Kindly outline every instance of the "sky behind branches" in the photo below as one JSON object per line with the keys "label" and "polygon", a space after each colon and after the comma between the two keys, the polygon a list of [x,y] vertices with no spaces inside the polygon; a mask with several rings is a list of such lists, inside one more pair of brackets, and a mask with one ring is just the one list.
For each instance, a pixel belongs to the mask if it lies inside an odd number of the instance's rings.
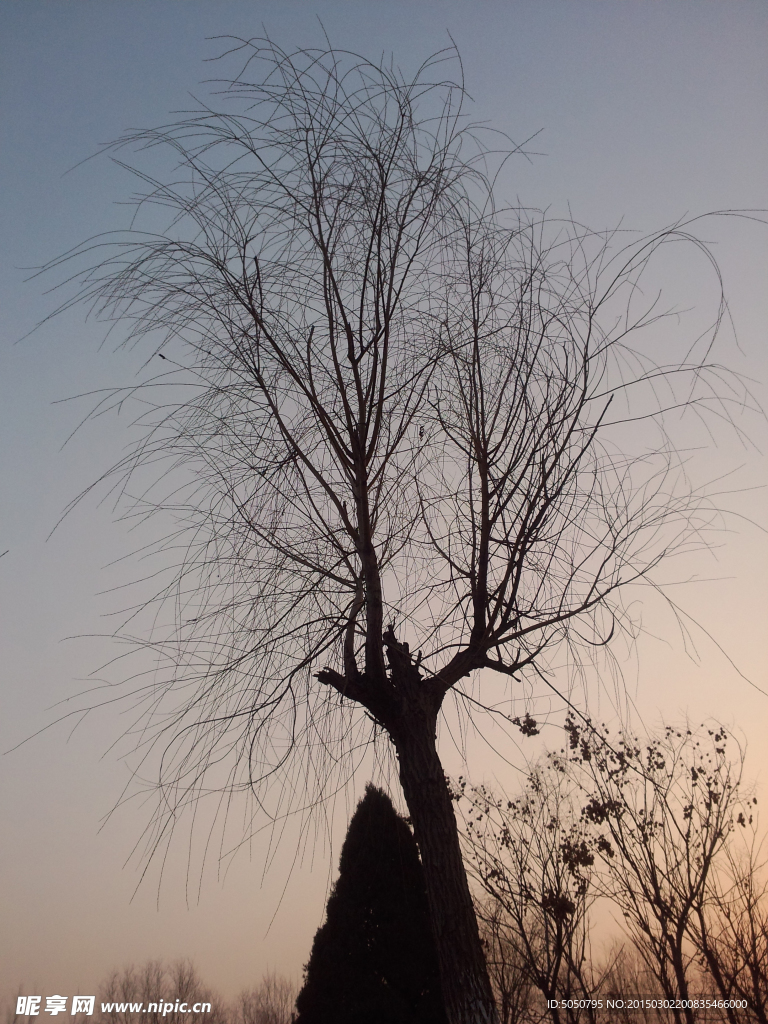
{"label": "sky behind branches", "polygon": [[[142,538],[112,524],[111,503],[86,502],[47,539],[68,502],[119,458],[128,434],[117,416],[88,425],[61,449],[90,406],[88,400],[56,404],[63,398],[129,382],[139,367],[137,354],[115,353],[98,325],[69,314],[21,343],[17,341],[54,307],[54,299],[20,267],[34,267],[94,234],[127,225],[130,209],[113,205],[136,187],[127,174],[104,158],[79,163],[124,130],[162,123],[210,94],[203,81],[223,73],[210,59],[227,45],[208,36],[269,34],[283,47],[323,45],[321,22],[333,44],[375,59],[390,52],[407,74],[453,38],[461,53],[473,117],[507,133],[530,154],[510,161],[502,181],[504,197],[591,225],[647,231],[707,210],[768,208],[768,9],[762,1],[606,0],[511,2],[263,2],[50,2],[13,0],[0,7],[1,180],[3,345],[0,354],[0,552],[0,617],[2,624],[0,749],[6,750],[53,720],[52,705],[77,693],[102,662],[118,653],[103,639],[65,641],[66,637],[110,632],[104,612],[121,606],[111,590],[135,574],[135,561],[122,562]],[[254,981],[269,967],[297,975],[308,956],[354,794],[340,798],[332,850],[321,821],[297,850],[296,824],[290,824],[268,873],[262,871],[274,836],[262,836],[204,876],[187,871],[183,848],[169,862],[158,905],[155,874],[130,902],[139,877],[135,860],[123,866],[143,828],[146,809],[132,802],[97,831],[127,782],[120,756],[106,752],[126,723],[108,710],[71,731],[59,726],[1,759],[0,996],[12,992],[89,992],[109,968],[153,956],[193,956],[206,980],[230,993]],[[765,632],[768,553],[764,533],[733,517],[721,551],[668,569],[671,582],[697,577],[699,582],[674,588],[675,597],[721,644],[739,670],[696,628],[694,659],[688,658],[670,616],[649,603],[638,663],[627,662],[625,681],[646,721],[712,714],[741,727],[750,745],[747,770],[768,778],[768,754],[760,748],[768,713],[768,701],[741,676],[768,690]],[[765,405],[767,231],[746,221],[717,221],[701,229],[721,264],[741,347],[725,349],[730,367],[758,381],[754,389]],[[724,486],[745,489],[725,500],[736,513],[765,523],[765,492],[748,490],[766,479],[762,456],[725,432],[698,460],[699,479],[739,470]],[[711,312],[711,280],[696,259],[663,264],[671,297]],[[472,782],[503,776],[481,739],[473,739]],[[442,748],[449,770],[462,770],[446,728]],[[760,421],[751,420],[752,436],[764,452],[768,435]],[[559,743],[554,726],[543,742]],[[536,749],[523,745],[517,763]]]}

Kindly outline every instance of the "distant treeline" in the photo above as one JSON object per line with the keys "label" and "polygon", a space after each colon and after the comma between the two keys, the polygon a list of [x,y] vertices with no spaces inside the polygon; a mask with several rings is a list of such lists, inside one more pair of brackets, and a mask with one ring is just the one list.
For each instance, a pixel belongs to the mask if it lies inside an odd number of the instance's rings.
{"label": "distant treeline", "polygon": [[[264,975],[259,985],[244,991],[234,1000],[226,1001],[214,990],[205,985],[191,962],[182,960],[169,965],[160,960],[152,960],[139,968],[131,966],[115,971],[100,985],[96,999],[93,1015],[66,1016],[75,1024],[290,1024],[298,986],[286,978],[274,973]],[[14,1014],[15,1000],[7,1015],[7,1024],[29,1024],[34,1018]],[[185,1003],[189,1012],[175,1009]],[[206,1007],[198,1012],[193,1011],[194,1005]],[[158,1009],[147,1010],[151,1004]]]}

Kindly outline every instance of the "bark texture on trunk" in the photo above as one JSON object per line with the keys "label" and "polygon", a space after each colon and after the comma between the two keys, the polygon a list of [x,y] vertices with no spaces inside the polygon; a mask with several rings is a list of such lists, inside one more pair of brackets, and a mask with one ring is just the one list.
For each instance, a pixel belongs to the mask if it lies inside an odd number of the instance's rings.
{"label": "bark texture on trunk", "polygon": [[366,660],[366,671],[360,674],[350,657],[350,670],[343,676],[329,667],[318,672],[318,680],[337,689],[345,698],[361,703],[388,732],[398,754],[400,780],[420,851],[434,936],[438,955],[442,988],[449,1024],[498,1024],[498,1016],[461,852],[454,809],[448,785],[436,748],[436,721],[447,688],[443,677],[424,677],[419,670],[421,654],[414,660],[407,643],[397,641],[392,625],[381,636],[391,671],[383,675],[376,670],[381,659]]}
{"label": "bark texture on trunk", "polygon": [[403,716],[393,737],[399,758],[401,783],[420,850],[439,960],[443,992],[450,1024],[497,1024],[498,1020],[483,950],[461,853],[453,804],[435,743],[435,715],[415,714]]}

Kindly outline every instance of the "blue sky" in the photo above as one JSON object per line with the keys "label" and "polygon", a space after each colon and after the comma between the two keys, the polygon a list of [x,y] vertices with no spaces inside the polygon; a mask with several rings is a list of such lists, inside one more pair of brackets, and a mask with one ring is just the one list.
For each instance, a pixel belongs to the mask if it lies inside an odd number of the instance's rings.
{"label": "blue sky", "polygon": [[[113,524],[110,504],[87,501],[47,539],[68,502],[118,459],[127,434],[117,418],[86,427],[62,448],[86,406],[59,399],[132,380],[137,357],[113,352],[101,329],[74,312],[19,341],[56,303],[26,271],[91,235],[125,225],[129,213],[116,203],[134,187],[126,173],[103,158],[82,162],[125,129],[157,124],[209,94],[204,80],[221,73],[208,62],[224,45],[210,36],[260,34],[264,28],[285,48],[321,43],[320,20],[334,45],[372,56],[391,52],[406,71],[454,38],[462,56],[473,116],[530,145],[531,157],[514,160],[504,183],[509,199],[573,215],[594,227],[653,229],[683,216],[717,209],[768,208],[768,9],[762,0],[567,0],[375,3],[368,0],[244,3],[237,0],[10,1],[0,6],[2,325],[0,357],[0,551],[0,609],[2,632],[0,748],[4,751],[51,720],[50,705],[72,695],[112,651],[107,641],[63,638],[109,632],[110,590],[131,574],[119,562],[135,545],[123,526]],[[159,902],[152,882],[130,900],[138,879],[135,863],[123,866],[144,824],[141,807],[129,805],[98,831],[127,779],[119,757],[104,753],[120,730],[120,719],[105,713],[72,734],[55,729],[2,759],[0,996],[23,982],[25,991],[89,991],[110,967],[155,956],[194,956],[205,978],[229,993],[256,980],[267,966],[298,974],[318,925],[338,849],[310,841],[297,861],[283,896],[295,845],[288,837],[275,865],[263,875],[264,844],[235,858],[226,878],[206,875],[200,892],[185,893],[183,855],[170,864]],[[716,714],[744,728],[756,774],[768,766],[759,749],[768,706],[702,633],[697,634],[696,659],[690,659],[669,621],[650,608],[644,621],[661,639],[645,638],[638,668],[628,669],[628,682],[647,717]],[[768,689],[764,632],[768,552],[763,533],[736,519],[716,558],[684,570],[717,582],[694,584],[680,598],[751,680]],[[729,365],[752,378],[765,403],[768,231],[738,220],[705,226],[722,267],[741,346],[723,350]],[[766,480],[761,454],[725,438],[698,458],[723,471],[741,467],[737,486],[748,488]],[[671,294],[705,308],[713,295],[697,262],[668,268]],[[739,513],[765,522],[765,493],[747,491],[728,500]],[[768,434],[757,420],[752,435],[764,452]]]}

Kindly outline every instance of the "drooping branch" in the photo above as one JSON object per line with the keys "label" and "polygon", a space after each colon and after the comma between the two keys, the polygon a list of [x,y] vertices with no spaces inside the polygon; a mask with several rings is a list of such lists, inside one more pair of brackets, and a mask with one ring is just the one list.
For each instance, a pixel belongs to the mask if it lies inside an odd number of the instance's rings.
{"label": "drooping branch", "polygon": [[[121,494],[139,493],[127,516],[174,515],[178,524],[154,548],[166,577],[144,609],[149,620],[143,639],[134,608],[126,615],[125,641],[152,654],[152,667],[128,691],[137,708],[140,757],[158,757],[161,798],[147,838],[150,854],[167,841],[183,811],[209,792],[244,790],[262,813],[267,792],[275,795],[272,814],[283,815],[284,801],[319,802],[344,784],[360,750],[386,732],[423,849],[430,902],[443,931],[441,957],[452,1024],[492,1020],[491,997],[435,738],[444,696],[466,677],[494,675],[509,696],[514,681],[540,672],[557,649],[576,665],[632,621],[620,601],[625,588],[650,580],[660,561],[705,540],[717,512],[688,482],[686,467],[667,432],[667,412],[686,408],[720,417],[747,399],[737,380],[708,362],[725,310],[720,301],[711,332],[659,367],[642,347],[643,336],[664,322],[655,300],[639,308],[642,281],[655,254],[667,244],[695,240],[692,221],[630,243],[531,211],[503,208],[495,194],[494,154],[462,112],[463,84],[444,75],[453,50],[433,56],[411,81],[390,67],[330,49],[286,53],[265,39],[235,44],[248,65],[224,91],[225,111],[206,107],[173,125],[123,136],[112,151],[167,152],[177,164],[174,174],[135,169],[146,190],[135,211],[156,229],[87,242],[46,269],[75,268],[76,300],[125,328],[124,344],[147,343],[165,371],[113,399],[145,402],[136,418],[141,438],[108,478]],[[450,960],[452,932],[466,962]],[[157,216],[171,213],[167,230],[157,230]]]}

